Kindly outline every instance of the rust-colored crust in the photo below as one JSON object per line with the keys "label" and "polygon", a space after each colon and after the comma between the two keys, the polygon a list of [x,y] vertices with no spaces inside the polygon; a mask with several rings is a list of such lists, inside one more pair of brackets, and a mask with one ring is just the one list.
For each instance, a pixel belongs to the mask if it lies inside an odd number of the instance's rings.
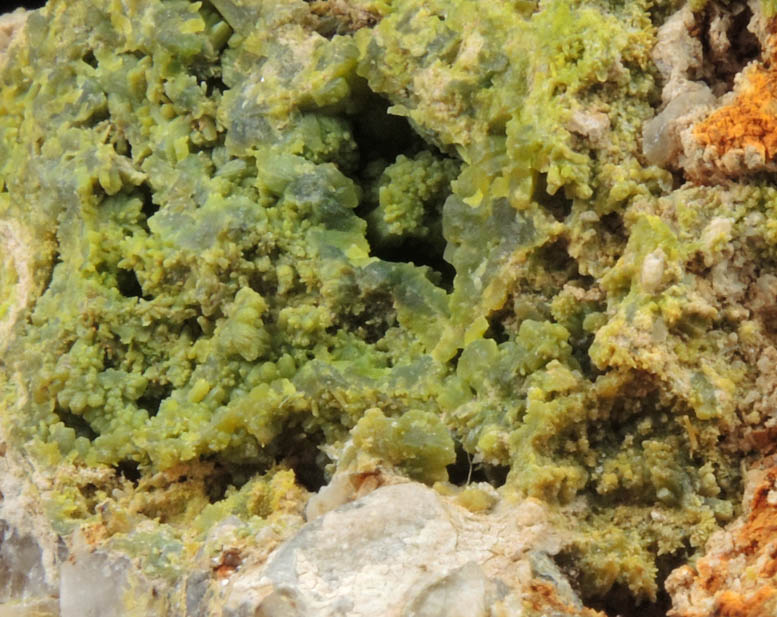
{"label": "rust-colored crust", "polygon": [[755,148],[764,159],[771,160],[777,153],[777,65],[770,63],[765,67],[753,66],[742,75],[743,85],[739,93],[732,102],[714,111],[694,127],[694,136],[704,146],[714,146],[719,156],[735,149]]}
{"label": "rust-colored crust", "polygon": [[777,497],[777,468],[774,457],[769,457],[767,467],[751,471],[755,486],[745,514],[709,546],[707,554],[697,562],[695,571],[686,566],[673,575],[674,581],[667,581],[675,600],[675,606],[669,614],[674,617],[773,617],[777,608]]}

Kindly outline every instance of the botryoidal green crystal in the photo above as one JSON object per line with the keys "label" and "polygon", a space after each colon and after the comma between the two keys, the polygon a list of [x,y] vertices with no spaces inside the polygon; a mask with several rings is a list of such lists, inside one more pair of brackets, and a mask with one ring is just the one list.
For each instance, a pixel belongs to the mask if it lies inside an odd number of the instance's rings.
{"label": "botryoidal green crystal", "polygon": [[369,460],[426,483],[467,482],[458,460],[469,460],[472,473],[496,484],[505,499],[530,496],[544,500],[573,538],[560,559],[587,599],[621,587],[637,598],[655,598],[668,567],[692,559],[711,533],[734,516],[741,497],[740,463],[772,418],[771,365],[757,363],[777,335],[772,301],[777,284],[777,191],[760,176],[718,187],[692,186],[643,159],[641,129],[660,104],[661,78],[651,58],[657,29],[681,3],[670,0],[425,1],[179,0],[52,1],[27,16],[25,28],[2,59],[0,101],[0,238],[5,253],[0,274],[0,410],[17,446],[54,478],[42,505],[61,534],[100,523],[105,541],[132,553],[133,542],[156,547],[147,567],[156,575],[175,576],[178,557],[214,525],[232,514],[259,527],[270,524],[326,481],[335,470]]}

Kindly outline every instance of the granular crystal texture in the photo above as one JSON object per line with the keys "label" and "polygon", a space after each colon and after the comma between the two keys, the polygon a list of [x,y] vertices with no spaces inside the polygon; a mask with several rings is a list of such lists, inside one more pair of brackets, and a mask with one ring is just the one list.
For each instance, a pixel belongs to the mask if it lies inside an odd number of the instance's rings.
{"label": "granular crystal texture", "polygon": [[693,568],[684,566],[675,570],[667,580],[667,586],[675,601],[674,609],[669,613],[675,617],[705,617],[713,615],[746,615],[757,617],[772,615],[777,611],[777,590],[775,578],[777,571],[774,530],[777,519],[777,491],[775,485],[777,474],[772,456],[757,462],[746,476],[744,511],[741,516],[724,530],[718,531],[710,538],[706,553]]}
{"label": "granular crystal texture", "polygon": [[[650,0],[201,0],[52,0],[41,10],[14,13],[0,21],[0,445],[9,471],[0,478],[0,599],[16,610],[69,615],[287,615],[297,600],[314,614],[378,614],[429,615],[467,609],[472,615],[585,615],[669,609],[664,579],[682,565],[670,581],[678,615],[706,615],[696,603],[709,538],[742,518],[743,468],[770,455],[777,432],[777,219],[774,1]],[[545,548],[520,524],[504,540],[526,544],[500,566],[452,549],[426,582],[410,574],[431,566],[422,516],[409,509],[407,526],[384,524],[361,543],[350,536],[362,510],[387,519],[395,493],[428,506],[430,520],[466,519],[485,534],[508,512],[535,503],[555,544]],[[405,544],[379,577],[372,572],[392,542]],[[352,585],[359,568],[370,570],[375,594]],[[312,584],[308,565],[326,582]]]}

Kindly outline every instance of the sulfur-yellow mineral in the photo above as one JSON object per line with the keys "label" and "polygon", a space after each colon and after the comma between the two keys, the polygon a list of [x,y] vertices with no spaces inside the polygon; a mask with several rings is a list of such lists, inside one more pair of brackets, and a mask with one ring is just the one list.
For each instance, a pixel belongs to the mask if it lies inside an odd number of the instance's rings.
{"label": "sulfur-yellow mineral", "polygon": [[[379,605],[421,616],[442,606],[476,615],[586,615],[668,609],[664,580],[674,568],[700,566],[707,538],[740,515],[743,463],[767,455],[777,436],[777,220],[774,9],[771,1],[587,0],[50,0],[43,9],[13,15],[0,24],[0,288],[0,600],[51,614],[243,615],[287,615],[305,597],[306,615],[377,614],[340,590],[356,574],[338,571],[289,590],[281,584],[314,541],[336,543],[369,571],[391,543],[353,513],[401,494],[416,495],[437,515],[416,535],[423,508],[416,504],[396,526],[404,551],[455,519],[460,540],[504,520],[511,573],[502,580],[480,551],[469,566],[454,555],[437,582],[406,577],[413,564],[388,560],[407,588],[426,590]],[[320,529],[352,522],[365,533],[330,536]],[[305,525],[304,506],[319,489],[307,512],[335,511]],[[383,579],[374,596],[402,585]],[[89,580],[102,581],[103,590],[89,595]]]}

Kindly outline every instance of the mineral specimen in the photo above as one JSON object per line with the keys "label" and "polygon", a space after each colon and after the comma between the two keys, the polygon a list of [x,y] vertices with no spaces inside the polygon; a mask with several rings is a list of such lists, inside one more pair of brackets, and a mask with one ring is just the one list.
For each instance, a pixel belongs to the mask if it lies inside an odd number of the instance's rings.
{"label": "mineral specimen", "polygon": [[[689,563],[670,579],[678,615],[704,615],[694,581],[720,551],[702,557],[707,539],[740,514],[743,463],[768,455],[777,426],[777,191],[770,175],[775,169],[775,8],[773,1],[583,0],[52,0],[42,9],[8,16],[0,25],[0,372],[0,600],[18,614],[289,615],[296,602],[303,614],[502,615],[593,615],[583,604],[622,614],[643,603],[669,608],[663,581],[672,569]],[[518,524],[496,529],[528,508],[538,508],[551,545]],[[493,538],[503,539],[491,557],[481,552]]]}
{"label": "mineral specimen", "polygon": [[[546,598],[555,598],[558,617],[595,617],[599,614],[584,608],[547,554],[557,552],[560,539],[549,528],[542,505],[529,499],[518,505],[512,504],[493,513],[477,515],[446,501],[432,490],[417,483],[402,483],[378,488],[369,495],[310,522],[258,569],[246,566],[232,578],[231,589],[224,602],[226,612],[237,614],[272,614],[319,617],[347,614],[356,616],[395,615],[468,617],[495,614],[528,614],[539,604],[540,610],[551,608]],[[340,554],[343,546],[347,546],[347,560]]]}
{"label": "mineral specimen", "polygon": [[773,455],[759,462],[746,474],[745,489],[745,512],[725,530],[717,532],[709,539],[706,555],[699,560],[694,568],[684,566],[674,571],[667,580],[667,585],[676,603],[670,613],[675,617],[707,617],[712,615],[762,617],[774,615],[777,611],[777,591],[775,551],[777,523],[777,471]]}

